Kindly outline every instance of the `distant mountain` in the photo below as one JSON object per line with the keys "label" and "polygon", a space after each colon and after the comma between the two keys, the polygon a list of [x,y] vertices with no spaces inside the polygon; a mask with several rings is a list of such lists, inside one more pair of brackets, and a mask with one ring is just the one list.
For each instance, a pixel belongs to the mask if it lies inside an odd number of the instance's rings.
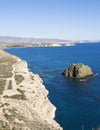
{"label": "distant mountain", "polygon": [[61,43],[66,42],[72,42],[72,41],[60,39],[54,39],[40,38],[26,38],[16,37],[4,36],[0,36],[0,42],[10,42],[14,43],[12,42],[17,43],[38,43],[47,42],[45,43],[54,42],[63,42]]}
{"label": "distant mountain", "polygon": [[56,43],[54,42],[59,43],[95,43],[100,42],[100,40],[80,40],[74,41],[70,40],[58,39],[54,39],[40,38],[26,38],[18,37],[4,36],[0,36],[0,42],[13,43]]}

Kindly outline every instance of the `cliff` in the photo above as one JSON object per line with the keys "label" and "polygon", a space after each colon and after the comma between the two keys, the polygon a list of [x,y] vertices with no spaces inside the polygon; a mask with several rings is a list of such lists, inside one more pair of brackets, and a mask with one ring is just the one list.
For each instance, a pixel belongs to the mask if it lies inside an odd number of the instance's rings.
{"label": "cliff", "polygon": [[47,130],[62,130],[62,129],[59,125],[54,119],[55,115],[55,111],[56,109],[54,106],[49,100],[47,96],[48,96],[48,92],[43,84],[43,82],[39,75],[35,74],[28,70],[27,63],[19,58],[15,56],[13,56],[7,53],[2,50],[0,50],[0,130]]}

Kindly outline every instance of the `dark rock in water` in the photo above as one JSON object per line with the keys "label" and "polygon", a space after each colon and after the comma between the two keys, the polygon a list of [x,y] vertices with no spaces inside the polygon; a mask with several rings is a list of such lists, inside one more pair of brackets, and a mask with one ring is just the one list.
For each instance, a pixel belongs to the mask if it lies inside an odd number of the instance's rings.
{"label": "dark rock in water", "polygon": [[78,64],[73,64],[70,66],[65,70],[64,70],[63,74],[67,77],[73,78],[76,79],[82,79],[93,76],[94,74],[90,67],[81,63],[76,63]]}

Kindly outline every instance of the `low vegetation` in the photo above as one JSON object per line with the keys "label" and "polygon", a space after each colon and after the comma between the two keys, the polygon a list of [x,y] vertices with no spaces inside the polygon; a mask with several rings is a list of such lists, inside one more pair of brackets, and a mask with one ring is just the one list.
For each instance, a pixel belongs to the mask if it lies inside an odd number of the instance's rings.
{"label": "low vegetation", "polygon": [[0,64],[3,63],[9,63],[11,65],[15,63],[16,61],[14,58],[10,57],[4,57],[0,58]]}
{"label": "low vegetation", "polygon": [[6,95],[2,97],[7,98],[8,98],[20,100],[26,100],[26,96],[23,94],[24,95],[20,94],[16,94],[11,96]]}
{"label": "low vegetation", "polygon": [[8,89],[12,89],[12,80],[10,80],[8,85]]}
{"label": "low vegetation", "polygon": [[21,75],[17,75],[16,73],[15,78],[16,83],[18,86],[21,82],[22,84],[22,82],[24,79],[25,78]]}
{"label": "low vegetation", "polygon": [[6,95],[2,97],[7,98],[8,98],[20,100],[27,100],[25,95],[24,92],[26,92],[18,88],[17,91],[21,94],[15,94],[11,96]]}
{"label": "low vegetation", "polygon": [[4,90],[5,90],[6,80],[0,79],[0,95],[2,95]]}
{"label": "low vegetation", "polygon": [[22,85],[18,86],[21,87],[25,87]]}
{"label": "low vegetation", "polygon": [[1,120],[0,121],[0,130],[11,130],[9,124],[8,123]]}
{"label": "low vegetation", "polygon": [[11,65],[5,64],[0,64],[0,78],[8,78],[12,77],[13,74],[12,73],[13,67]]}

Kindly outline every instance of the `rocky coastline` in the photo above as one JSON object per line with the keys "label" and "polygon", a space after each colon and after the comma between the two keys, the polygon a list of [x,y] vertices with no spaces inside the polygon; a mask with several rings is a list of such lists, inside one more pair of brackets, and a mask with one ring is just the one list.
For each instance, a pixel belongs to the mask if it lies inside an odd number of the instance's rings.
{"label": "rocky coastline", "polygon": [[56,107],[49,101],[48,96],[48,92],[43,84],[43,82],[39,75],[37,74],[35,74],[30,71],[29,70],[26,61],[22,60],[21,59],[6,52],[2,50],[0,50],[0,130],[62,130],[62,129],[58,123],[54,120]]}
{"label": "rocky coastline", "polygon": [[3,48],[18,48],[31,47],[56,47],[69,46],[75,46],[75,43],[74,42],[70,42],[66,43],[65,41],[65,43],[55,42],[47,43],[49,42],[45,43],[46,42],[40,43],[42,42],[38,43],[19,43],[5,42],[0,42],[0,46],[1,50]]}

